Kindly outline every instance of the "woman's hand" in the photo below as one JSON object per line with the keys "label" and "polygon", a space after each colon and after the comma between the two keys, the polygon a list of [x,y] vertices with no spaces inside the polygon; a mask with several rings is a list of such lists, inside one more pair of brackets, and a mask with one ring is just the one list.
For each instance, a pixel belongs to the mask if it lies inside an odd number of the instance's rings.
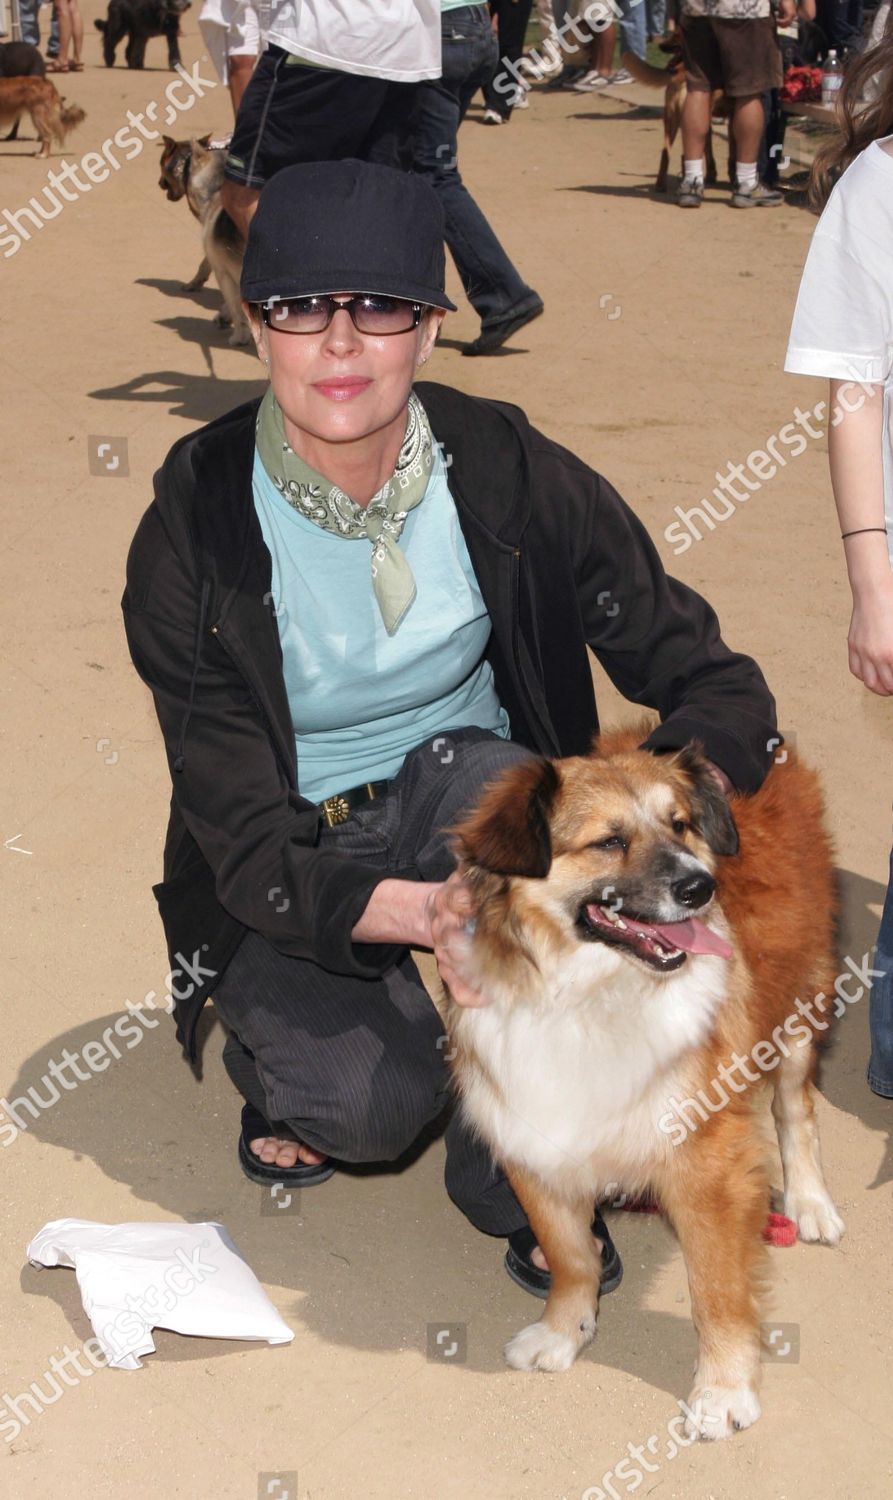
{"label": "woman's hand", "polygon": [[443,883],[425,883],[394,879],[383,880],[374,889],[362,915],[351,932],[354,942],[404,943],[410,946],[430,948],[434,954],[440,976],[458,1005],[477,1007],[489,1003],[474,987],[471,959],[471,942],[474,907],[467,887],[459,874],[454,873]]}
{"label": "woman's hand", "polygon": [[893,571],[888,577],[877,581],[871,590],[854,592],[854,604],[848,637],[849,666],[852,673],[872,691],[883,696],[893,695]]}
{"label": "woman's hand", "polygon": [[475,987],[471,940],[474,928],[474,907],[470,891],[460,875],[454,872],[447,881],[432,890],[427,906],[432,948],[441,978],[458,1005],[475,1008],[485,1005],[489,1002]]}

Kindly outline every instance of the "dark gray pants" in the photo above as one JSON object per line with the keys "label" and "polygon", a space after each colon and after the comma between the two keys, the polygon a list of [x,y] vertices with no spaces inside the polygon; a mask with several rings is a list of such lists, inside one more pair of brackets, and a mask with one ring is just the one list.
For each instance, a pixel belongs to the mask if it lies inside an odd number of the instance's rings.
{"label": "dark gray pants", "polygon": [[[344,1162],[375,1162],[396,1159],[451,1102],[442,1023],[409,954],[377,980],[365,980],[329,973],[311,962],[283,955],[257,933],[249,932],[214,990],[215,1007],[230,1031],[223,1057],[236,1088],[272,1122],[282,1123],[312,1148]],[[524,747],[473,727],[433,738],[408,755],[387,796],[359,807],[343,825],[322,831],[322,841],[349,856],[382,869],[431,881],[444,880],[455,866],[447,832],[499,772],[531,754]],[[505,1236],[527,1220],[505,1177],[455,1112],[446,1129],[446,1187],[451,1198],[479,1230]]]}

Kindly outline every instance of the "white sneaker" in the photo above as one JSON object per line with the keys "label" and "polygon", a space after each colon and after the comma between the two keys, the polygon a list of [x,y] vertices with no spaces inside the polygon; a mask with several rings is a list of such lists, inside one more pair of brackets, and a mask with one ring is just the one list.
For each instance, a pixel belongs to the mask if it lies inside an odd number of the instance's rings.
{"label": "white sneaker", "polygon": [[508,123],[508,119],[492,108],[486,108],[483,117],[483,123],[487,125],[500,125]]}
{"label": "white sneaker", "polygon": [[525,89],[523,93],[519,93],[513,105],[513,109],[525,109],[529,107],[529,92]]}
{"label": "white sneaker", "polygon": [[571,86],[573,91],[585,93],[600,90],[608,85],[609,79],[595,70],[591,70]]}
{"label": "white sneaker", "polygon": [[612,85],[619,84],[625,85],[635,82],[633,75],[625,68],[621,68],[612,73],[608,79],[608,83]]}

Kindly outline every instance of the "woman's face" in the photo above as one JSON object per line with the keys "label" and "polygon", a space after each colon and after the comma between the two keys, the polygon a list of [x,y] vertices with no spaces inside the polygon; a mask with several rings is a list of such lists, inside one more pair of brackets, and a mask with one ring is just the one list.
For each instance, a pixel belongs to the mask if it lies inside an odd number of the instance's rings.
{"label": "woman's face", "polygon": [[[258,355],[268,366],[274,394],[287,422],[300,433],[325,443],[357,442],[401,420],[417,370],[429,358],[445,313],[439,308],[426,309],[418,327],[407,332],[383,337],[359,333],[346,310],[336,312],[327,329],[318,334],[292,334],[265,326],[256,308],[247,307]],[[338,293],[335,298],[345,300],[351,293]]]}

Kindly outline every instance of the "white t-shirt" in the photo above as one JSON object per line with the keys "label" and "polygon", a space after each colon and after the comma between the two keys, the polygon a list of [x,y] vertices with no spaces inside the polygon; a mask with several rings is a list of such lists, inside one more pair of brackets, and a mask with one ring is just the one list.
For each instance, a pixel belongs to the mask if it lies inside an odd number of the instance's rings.
{"label": "white t-shirt", "polygon": [[[855,159],[835,186],[815,229],[800,286],[785,363],[786,371],[884,386],[883,472],[888,545],[893,566],[893,159],[876,140]],[[845,397],[853,406],[860,399],[858,389]]]}
{"label": "white t-shirt", "polygon": [[[339,71],[397,82],[413,82],[441,77],[441,21],[440,0],[271,0],[268,6],[260,5],[261,25],[268,41],[314,64]],[[264,12],[269,8],[269,25]]]}

